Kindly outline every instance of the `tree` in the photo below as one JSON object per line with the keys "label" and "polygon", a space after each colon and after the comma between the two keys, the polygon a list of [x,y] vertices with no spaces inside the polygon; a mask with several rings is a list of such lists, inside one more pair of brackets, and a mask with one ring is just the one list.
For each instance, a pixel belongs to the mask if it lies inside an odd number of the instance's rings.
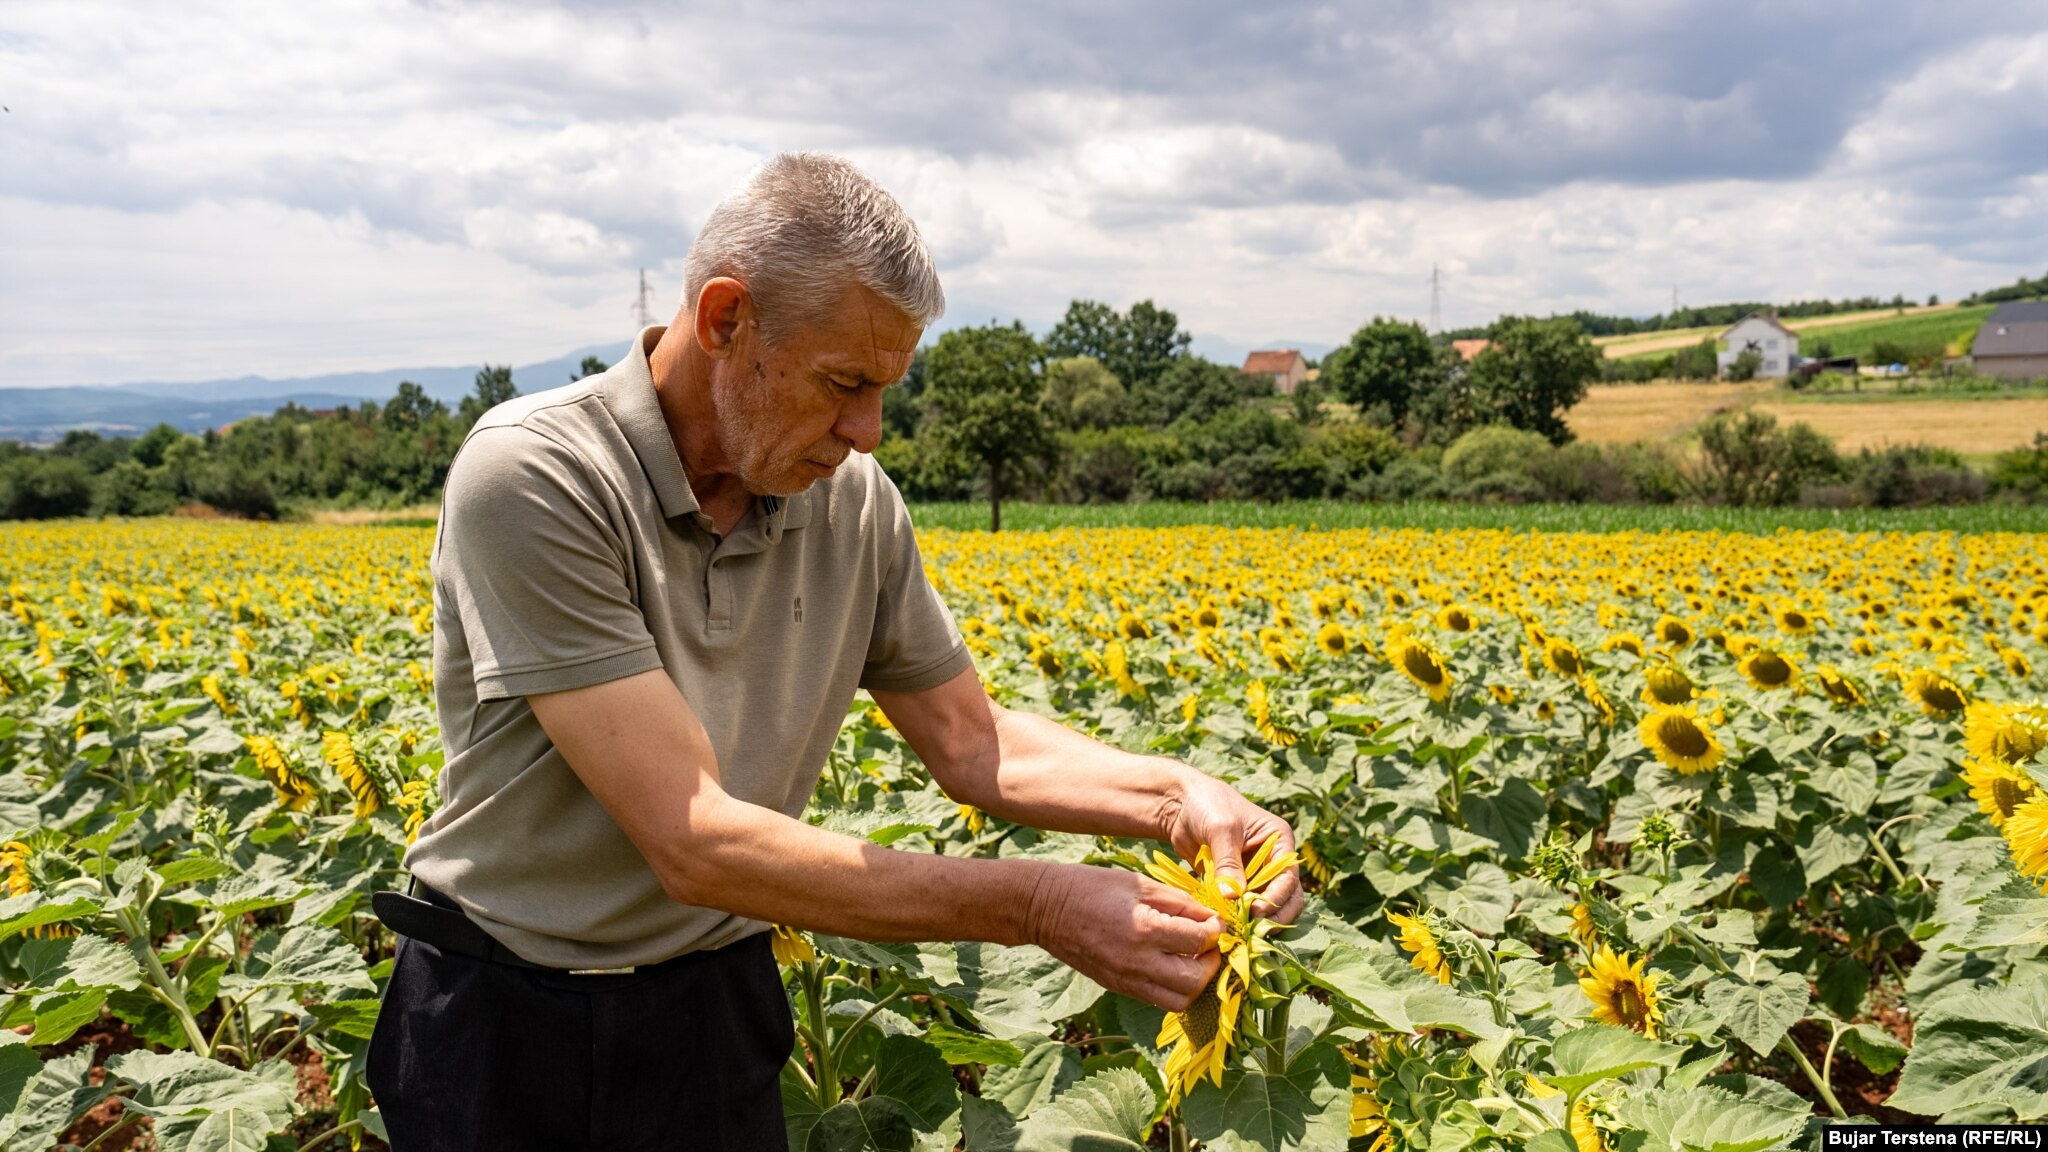
{"label": "tree", "polygon": [[1186,357],[1192,336],[1180,330],[1175,313],[1158,307],[1148,299],[1134,304],[1126,315],[1098,301],[1072,300],[1065,316],[1047,336],[1046,355],[1057,359],[1088,355],[1103,364],[1134,394],[1155,381],[1173,362]]}
{"label": "tree", "polygon": [[1354,333],[1348,343],[1327,356],[1317,381],[1357,408],[1364,417],[1397,429],[1407,420],[1417,394],[1438,388],[1450,371],[1445,352],[1436,347],[1420,324],[1376,317]]}
{"label": "tree", "polygon": [[572,382],[607,371],[609,366],[600,358],[594,355],[587,355],[582,359],[579,370],[570,377]]}
{"label": "tree", "polygon": [[1568,441],[1572,435],[1561,414],[1584,398],[1588,385],[1599,377],[1601,354],[1579,326],[1568,318],[1545,320],[1507,316],[1495,325],[1489,346],[1470,362],[1470,375],[1474,402],[1483,413],[1517,428],[1539,432],[1558,445]]}
{"label": "tree", "polygon": [[1754,348],[1745,348],[1732,359],[1726,371],[1726,378],[1732,382],[1746,382],[1754,380],[1762,365],[1762,353]]}
{"label": "tree", "polygon": [[1044,383],[1040,371],[1042,348],[1021,323],[1010,325],[955,329],[944,334],[930,352],[925,373],[929,436],[935,449],[972,459],[987,469],[991,507],[991,531],[1000,531],[1000,508],[1006,485],[1021,472],[1050,456],[1056,445],[1040,402]]}
{"label": "tree", "polygon": [[163,465],[166,450],[172,445],[185,438],[184,434],[169,424],[160,422],[133,443],[129,449],[131,459],[147,468],[154,468]]}
{"label": "tree", "polygon": [[1741,506],[1783,505],[1792,502],[1806,483],[1839,475],[1842,466],[1831,442],[1803,421],[1780,429],[1774,416],[1746,409],[1739,414],[1720,412],[1702,424],[1699,431],[1702,454],[1700,472],[1694,484],[1702,496],[1720,503]]}
{"label": "tree", "polygon": [[1044,376],[1045,386],[1043,403],[1054,422],[1064,428],[1106,428],[1122,422],[1128,394],[1116,376],[1093,357],[1077,356],[1054,361],[1047,365]]}
{"label": "tree", "polygon": [[476,374],[474,393],[462,399],[457,415],[458,423],[465,429],[472,427],[482,415],[497,405],[516,397],[519,393],[513,382],[510,366],[496,366],[486,365]]}
{"label": "tree", "polygon": [[1674,352],[1672,362],[1672,375],[1684,379],[1713,380],[1719,375],[1718,360],[1718,341],[1712,337],[1706,337],[1696,344]]}
{"label": "tree", "polygon": [[1273,384],[1269,375],[1248,375],[1233,366],[1214,363],[1202,357],[1190,356],[1175,360],[1155,381],[1141,389],[1134,389],[1133,406],[1157,427],[1183,421],[1206,421],[1242,406],[1247,399],[1272,395]]}
{"label": "tree", "polygon": [[448,413],[445,405],[429,396],[421,386],[411,381],[401,381],[394,397],[383,406],[381,417],[384,428],[392,430],[415,430],[435,416]]}

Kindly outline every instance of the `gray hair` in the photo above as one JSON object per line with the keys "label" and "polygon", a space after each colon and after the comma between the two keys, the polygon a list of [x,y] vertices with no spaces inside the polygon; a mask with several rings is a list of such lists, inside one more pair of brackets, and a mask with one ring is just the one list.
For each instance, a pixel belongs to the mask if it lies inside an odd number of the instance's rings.
{"label": "gray hair", "polygon": [[889,193],[844,159],[816,152],[791,152],[775,155],[741,188],[716,206],[696,237],[686,260],[684,305],[693,308],[706,282],[725,275],[744,282],[753,298],[763,338],[771,344],[829,313],[851,282],[865,286],[926,328],[944,313],[944,297],[933,262],[914,222]]}

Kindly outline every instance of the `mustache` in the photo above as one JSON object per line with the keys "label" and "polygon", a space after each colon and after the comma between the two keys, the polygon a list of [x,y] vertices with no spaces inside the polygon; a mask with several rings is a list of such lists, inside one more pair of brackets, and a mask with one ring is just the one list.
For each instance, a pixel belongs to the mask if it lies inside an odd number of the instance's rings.
{"label": "mustache", "polygon": [[843,462],[852,452],[852,445],[844,445],[839,447],[838,451],[828,459],[815,457],[810,458],[815,462],[826,467],[836,467]]}

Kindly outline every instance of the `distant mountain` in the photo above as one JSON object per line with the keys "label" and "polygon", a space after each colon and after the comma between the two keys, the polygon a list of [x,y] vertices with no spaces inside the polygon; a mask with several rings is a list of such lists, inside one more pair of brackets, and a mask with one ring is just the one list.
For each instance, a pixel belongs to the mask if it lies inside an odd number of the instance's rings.
{"label": "distant mountain", "polygon": [[[192,433],[250,416],[267,414],[291,401],[308,408],[332,408],[391,398],[400,382],[410,380],[452,407],[472,390],[480,364],[456,367],[427,367],[277,379],[255,376],[186,382],[146,382],[58,388],[0,388],[0,440],[53,441],[71,428],[87,428],[110,435],[135,434],[162,422]],[[584,357],[594,355],[610,364],[624,355],[629,343],[583,347],[560,357],[513,368],[514,383],[523,394],[562,386],[578,375]]]}

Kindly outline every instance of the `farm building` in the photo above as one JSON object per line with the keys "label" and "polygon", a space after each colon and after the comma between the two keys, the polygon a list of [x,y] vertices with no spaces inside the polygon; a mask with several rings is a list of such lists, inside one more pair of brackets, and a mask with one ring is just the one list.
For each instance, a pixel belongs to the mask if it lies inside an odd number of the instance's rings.
{"label": "farm building", "polygon": [[1774,314],[1759,312],[1750,315],[1727,330],[1722,337],[1728,347],[1716,357],[1723,374],[1744,351],[1754,350],[1761,356],[1761,362],[1756,375],[1760,378],[1786,377],[1797,367],[1800,359],[1797,354],[1799,339],[1796,333],[1784,326]]}
{"label": "farm building", "polygon": [[1469,362],[1492,345],[1491,341],[1484,339],[1461,339],[1452,341],[1452,346],[1459,356],[1461,361]]}
{"label": "farm building", "polygon": [[2019,379],[2048,378],[2048,301],[2012,301],[1999,304],[1975,336],[1972,352],[1975,368],[1982,374]]}
{"label": "farm building", "polygon": [[1268,375],[1273,378],[1276,392],[1290,396],[1302,382],[1311,377],[1305,358],[1297,348],[1265,351],[1255,351],[1248,354],[1242,369],[1246,374]]}

